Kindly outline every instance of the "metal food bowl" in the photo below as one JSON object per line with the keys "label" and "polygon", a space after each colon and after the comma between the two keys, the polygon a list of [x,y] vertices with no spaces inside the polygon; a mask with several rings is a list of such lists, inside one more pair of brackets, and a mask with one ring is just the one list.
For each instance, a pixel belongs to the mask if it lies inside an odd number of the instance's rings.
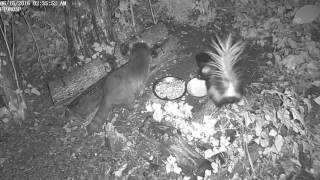
{"label": "metal food bowl", "polygon": [[[155,81],[152,88],[153,90],[154,95],[158,98],[164,100],[176,100],[182,98],[185,94],[187,90],[186,86],[186,82],[182,79],[174,76],[165,76]],[[176,96],[172,97],[167,97],[172,95],[170,95],[170,83],[174,85],[176,81],[182,81],[181,88],[182,88],[181,92],[176,94]],[[162,95],[161,92],[157,92],[158,88],[161,88],[161,86],[166,87],[165,83],[166,84],[168,85],[167,88],[168,91],[167,92],[168,94],[165,93],[165,91]],[[175,90],[173,89],[172,89],[171,92]]]}
{"label": "metal food bowl", "polygon": [[195,97],[203,97],[207,95],[207,91],[205,83],[205,81],[197,78],[194,78],[189,81],[188,80],[187,86],[187,90],[188,94],[189,94]]}

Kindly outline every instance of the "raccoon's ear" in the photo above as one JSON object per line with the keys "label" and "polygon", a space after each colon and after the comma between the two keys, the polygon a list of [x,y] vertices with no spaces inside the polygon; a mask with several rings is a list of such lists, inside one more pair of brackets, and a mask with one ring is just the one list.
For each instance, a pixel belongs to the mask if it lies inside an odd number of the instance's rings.
{"label": "raccoon's ear", "polygon": [[206,65],[208,62],[212,61],[211,57],[205,52],[201,52],[197,54],[196,53],[196,57],[195,55],[196,62],[198,66],[201,70],[202,72],[202,70]]}
{"label": "raccoon's ear", "polygon": [[134,44],[139,43],[144,43],[149,47],[147,48],[152,48],[152,47],[151,43],[147,42],[143,40],[136,40],[138,41],[131,42],[129,45],[129,49],[132,50]]}

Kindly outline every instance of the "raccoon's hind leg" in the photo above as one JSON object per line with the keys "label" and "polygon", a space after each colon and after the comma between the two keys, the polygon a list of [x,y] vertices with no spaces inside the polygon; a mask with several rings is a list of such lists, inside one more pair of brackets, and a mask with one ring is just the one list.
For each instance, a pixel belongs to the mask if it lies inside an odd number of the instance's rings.
{"label": "raccoon's hind leg", "polygon": [[106,101],[110,101],[106,99],[108,98],[104,98],[101,102],[97,112],[96,113],[94,117],[90,123],[86,126],[87,134],[90,135],[97,131],[99,129],[100,129],[103,124],[103,123],[107,121],[108,116],[112,109],[112,104],[109,104],[111,103]]}
{"label": "raccoon's hind leg", "polygon": [[127,108],[128,110],[132,111],[134,109],[135,101],[135,97],[133,93],[132,95],[128,96],[124,103],[123,103]]}

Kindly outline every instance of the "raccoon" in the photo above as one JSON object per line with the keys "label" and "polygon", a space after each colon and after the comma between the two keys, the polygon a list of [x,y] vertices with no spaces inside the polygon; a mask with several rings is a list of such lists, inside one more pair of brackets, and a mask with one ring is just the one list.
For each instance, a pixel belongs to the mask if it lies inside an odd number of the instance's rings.
{"label": "raccoon", "polygon": [[112,111],[113,105],[126,105],[128,109],[133,109],[136,94],[142,95],[149,75],[151,59],[151,52],[150,47],[147,43],[143,42],[135,42],[130,48],[129,62],[115,70],[105,77],[103,84],[103,95],[99,104],[98,109],[91,122],[87,125],[86,129],[88,134],[89,135],[95,132],[102,126],[104,122],[108,121],[108,114]]}

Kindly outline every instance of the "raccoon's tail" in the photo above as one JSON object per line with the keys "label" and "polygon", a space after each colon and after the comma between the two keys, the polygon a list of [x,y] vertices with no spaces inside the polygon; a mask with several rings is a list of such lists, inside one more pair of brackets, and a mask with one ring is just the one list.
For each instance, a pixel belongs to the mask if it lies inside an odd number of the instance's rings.
{"label": "raccoon's tail", "polygon": [[90,123],[86,126],[87,134],[90,135],[91,135],[102,127],[103,123],[105,123],[106,122],[110,112],[112,111],[112,104],[111,104],[107,102],[103,98],[102,102],[101,102],[97,112],[96,111],[95,115]]}

